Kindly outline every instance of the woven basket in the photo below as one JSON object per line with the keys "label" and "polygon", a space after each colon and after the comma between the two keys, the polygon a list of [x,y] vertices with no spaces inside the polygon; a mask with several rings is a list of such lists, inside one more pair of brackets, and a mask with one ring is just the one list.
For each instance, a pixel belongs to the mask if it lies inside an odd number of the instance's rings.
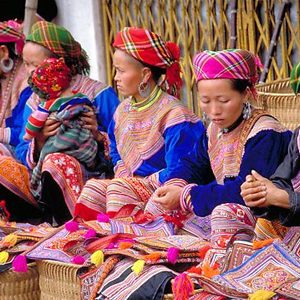
{"label": "woven basket", "polygon": [[39,300],[40,298],[39,279],[39,275],[35,264],[28,264],[28,272],[24,273],[18,273],[11,271],[6,271],[0,274],[0,300]]}
{"label": "woven basket", "polygon": [[258,96],[258,106],[264,109],[277,118],[283,124],[289,129],[293,130],[300,125],[300,97],[295,95],[290,87],[289,79],[283,79],[264,84],[257,85]]}
{"label": "woven basket", "polygon": [[41,299],[46,300],[58,300],[56,299],[65,300],[80,300],[80,281],[77,275],[77,272],[80,266],[53,261],[43,260],[45,261],[37,261],[38,270],[40,277],[39,281],[41,293]]}

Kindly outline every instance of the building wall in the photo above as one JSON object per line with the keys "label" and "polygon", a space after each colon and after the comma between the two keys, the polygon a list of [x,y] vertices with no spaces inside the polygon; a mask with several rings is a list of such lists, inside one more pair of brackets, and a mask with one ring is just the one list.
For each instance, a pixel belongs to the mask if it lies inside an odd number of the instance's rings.
{"label": "building wall", "polygon": [[106,75],[106,71],[104,49],[102,33],[102,27],[100,17],[100,4],[98,0],[56,0],[58,8],[58,14],[54,22],[65,27],[71,32],[75,39],[79,41],[88,54],[91,67],[91,72],[90,74],[91,78],[106,82],[107,80]]}

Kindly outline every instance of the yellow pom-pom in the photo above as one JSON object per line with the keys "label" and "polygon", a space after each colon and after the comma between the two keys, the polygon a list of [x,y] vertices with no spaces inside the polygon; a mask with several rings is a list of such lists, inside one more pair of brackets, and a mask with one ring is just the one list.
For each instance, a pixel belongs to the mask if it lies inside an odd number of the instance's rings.
{"label": "yellow pom-pom", "polygon": [[6,263],[9,257],[9,253],[5,251],[1,251],[0,254],[0,264],[2,264]]}
{"label": "yellow pom-pom", "polygon": [[137,260],[133,265],[131,269],[136,275],[139,275],[143,270],[145,263],[145,261],[143,260]]}
{"label": "yellow pom-pom", "polygon": [[17,236],[14,234],[10,234],[6,236],[2,239],[1,243],[4,247],[8,247],[9,248],[14,246],[17,242]]}
{"label": "yellow pom-pom", "polygon": [[102,250],[98,250],[94,252],[91,256],[91,262],[97,266],[101,265],[104,261],[104,254]]}
{"label": "yellow pom-pom", "polygon": [[263,290],[257,290],[255,293],[251,294],[249,294],[249,300],[268,300],[272,298],[272,297],[276,295],[277,294],[271,291]]}

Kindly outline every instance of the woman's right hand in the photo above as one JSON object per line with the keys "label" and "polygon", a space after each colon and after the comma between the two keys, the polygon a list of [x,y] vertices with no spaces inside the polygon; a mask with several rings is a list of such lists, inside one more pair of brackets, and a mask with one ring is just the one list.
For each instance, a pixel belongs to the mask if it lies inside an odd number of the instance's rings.
{"label": "woman's right hand", "polygon": [[37,135],[35,139],[36,143],[37,150],[40,151],[44,145],[46,141],[49,137],[54,135],[57,134],[59,126],[61,125],[61,122],[57,121],[58,120],[50,119],[51,118],[47,119],[42,129]]}

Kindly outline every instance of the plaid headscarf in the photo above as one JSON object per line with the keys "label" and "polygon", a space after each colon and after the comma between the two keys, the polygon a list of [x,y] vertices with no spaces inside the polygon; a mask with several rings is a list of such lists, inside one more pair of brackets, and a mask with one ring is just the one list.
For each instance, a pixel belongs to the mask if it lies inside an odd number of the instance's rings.
{"label": "plaid headscarf", "polygon": [[290,79],[290,84],[295,94],[298,94],[300,91],[300,63],[299,63],[294,67],[293,68],[291,72]]}
{"label": "plaid headscarf", "polygon": [[25,37],[23,33],[22,32],[21,26],[19,23],[9,20],[11,21],[4,22],[0,22],[0,44],[3,43],[15,43],[15,51],[17,55],[21,54],[23,49]]}
{"label": "plaid headscarf", "polygon": [[122,31],[118,32],[113,43],[113,47],[120,49],[124,51],[145,65],[157,67],[166,70],[165,83],[165,88],[168,93],[177,97],[179,95],[182,82],[180,75],[181,70],[179,62],[180,56],[180,50],[177,44],[170,42],[164,42],[160,36],[146,29],[130,27],[125,27]]}
{"label": "plaid headscarf", "polygon": [[48,58],[43,61],[33,72],[31,76],[29,77],[28,82],[29,85],[36,94],[43,99],[48,100],[54,99],[60,96],[65,89],[69,86],[72,78],[71,71],[68,67],[64,62],[63,58]]}
{"label": "plaid headscarf", "polygon": [[259,58],[249,51],[241,49],[228,49],[221,51],[211,51],[207,50],[196,54],[193,60],[193,64],[197,82],[200,80],[209,79],[238,79],[247,80],[252,84],[251,90],[255,97],[256,91],[254,86],[257,82],[259,78],[259,70],[262,66]]}
{"label": "plaid headscarf", "polygon": [[59,57],[63,57],[66,63],[71,70],[73,75],[79,74],[83,74],[85,75],[89,74],[90,68],[86,52],[82,49],[80,44],[74,39],[70,32],[63,27],[57,25],[53,23],[45,21],[39,21],[32,26],[31,33],[26,39],[26,41],[30,41],[38,44],[43,46],[48,49]]}

